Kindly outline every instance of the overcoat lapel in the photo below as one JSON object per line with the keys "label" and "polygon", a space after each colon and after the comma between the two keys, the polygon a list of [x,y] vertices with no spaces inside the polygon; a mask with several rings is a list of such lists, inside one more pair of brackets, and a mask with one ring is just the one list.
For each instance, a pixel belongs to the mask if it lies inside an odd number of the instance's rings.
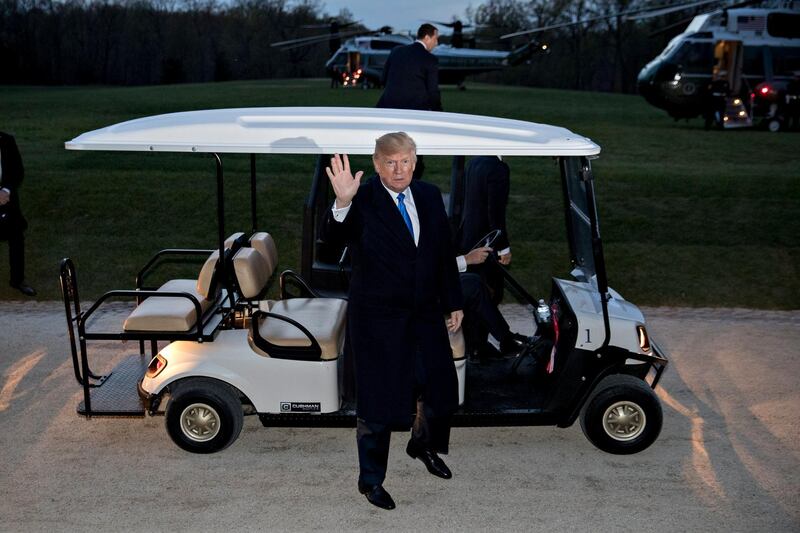
{"label": "overcoat lapel", "polygon": [[391,196],[386,190],[380,180],[380,177],[376,175],[373,181],[373,205],[378,218],[386,225],[391,232],[408,252],[416,253],[416,247],[412,236]]}
{"label": "overcoat lapel", "polygon": [[426,199],[413,180],[409,187],[412,193],[418,216],[420,229],[419,232],[419,238],[417,246],[418,253],[422,253],[431,236],[432,228],[430,219],[429,219],[431,211]]}

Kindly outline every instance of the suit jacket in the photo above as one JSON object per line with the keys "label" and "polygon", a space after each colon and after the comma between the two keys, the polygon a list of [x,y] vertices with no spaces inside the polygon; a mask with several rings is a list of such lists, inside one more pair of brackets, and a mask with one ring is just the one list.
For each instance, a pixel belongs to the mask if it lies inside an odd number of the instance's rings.
{"label": "suit jacket", "polygon": [[484,236],[491,231],[498,229],[503,232],[493,246],[495,250],[500,251],[510,246],[506,225],[506,211],[510,188],[510,171],[508,165],[495,156],[481,156],[471,158],[465,171],[464,204],[462,214],[462,222],[457,235],[457,247],[460,253],[467,253]]}
{"label": "suit jacket", "polygon": [[441,111],[442,107],[438,83],[438,59],[419,42],[396,47],[391,52],[384,66],[382,80],[384,91],[376,105],[380,108],[396,108]]}
{"label": "suit jacket", "polygon": [[14,136],[0,131],[0,167],[2,171],[0,175],[0,188],[7,188],[10,192],[10,202],[5,206],[0,206],[0,211],[6,210],[10,222],[7,231],[24,231],[27,227],[27,222],[21,212],[19,200],[19,189],[24,177],[24,169],[21,156],[16,143]]}
{"label": "suit jacket", "polygon": [[360,186],[344,222],[336,222],[329,210],[322,230],[327,240],[348,245],[353,260],[348,307],[348,333],[355,362],[358,416],[366,421],[389,424],[396,429],[406,429],[410,426],[415,408],[414,388],[420,377],[414,362],[421,361],[425,386],[421,397],[437,416],[446,416],[457,408],[458,397],[457,382],[444,315],[462,308],[460,280],[453,256],[450,232],[440,192],[436,186],[415,180],[410,186],[419,217],[419,242],[417,247],[393,200],[376,175]]}

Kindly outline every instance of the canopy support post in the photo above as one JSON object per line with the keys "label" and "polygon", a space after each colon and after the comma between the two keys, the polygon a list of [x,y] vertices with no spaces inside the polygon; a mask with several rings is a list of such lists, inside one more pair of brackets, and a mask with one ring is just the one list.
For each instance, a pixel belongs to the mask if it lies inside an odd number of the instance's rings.
{"label": "canopy support post", "polygon": [[257,203],[256,196],[256,155],[252,152],[250,155],[250,182],[251,204],[251,215],[252,233],[257,232],[257,212],[256,207]]}

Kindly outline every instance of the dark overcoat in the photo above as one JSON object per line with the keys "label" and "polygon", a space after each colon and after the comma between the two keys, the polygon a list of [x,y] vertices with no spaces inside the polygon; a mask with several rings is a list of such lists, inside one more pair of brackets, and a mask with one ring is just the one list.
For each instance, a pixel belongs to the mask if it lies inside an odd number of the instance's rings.
{"label": "dark overcoat", "polygon": [[376,175],[361,185],[343,222],[336,222],[329,210],[324,226],[325,239],[347,245],[351,254],[352,266],[348,308],[348,331],[355,363],[358,416],[366,421],[388,424],[395,429],[407,429],[412,422],[415,404],[415,360],[419,355],[425,377],[422,399],[436,416],[448,416],[458,407],[458,386],[444,315],[462,308],[460,281],[452,248],[450,232],[440,191],[429,183],[413,181],[410,187],[419,218],[419,242],[417,247],[392,198]]}
{"label": "dark overcoat", "polygon": [[441,98],[438,83],[438,59],[419,42],[396,47],[391,52],[384,66],[382,77],[382,82],[384,89],[376,107],[385,108],[413,109],[438,111],[442,110]]}
{"label": "dark overcoat", "polygon": [[[10,202],[5,206],[0,206],[0,210],[10,217],[6,230],[10,233],[23,232],[27,227],[27,222],[21,212],[19,200],[19,191],[24,175],[24,169],[21,156],[14,137],[9,134],[0,132],[0,166],[2,170],[0,174],[0,188],[7,188],[10,192]],[[0,227],[0,239],[8,237]]]}

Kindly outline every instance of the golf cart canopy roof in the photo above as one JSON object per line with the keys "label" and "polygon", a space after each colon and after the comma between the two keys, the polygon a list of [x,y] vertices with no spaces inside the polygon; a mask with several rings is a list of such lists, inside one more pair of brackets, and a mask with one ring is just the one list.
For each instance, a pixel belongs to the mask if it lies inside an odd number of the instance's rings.
{"label": "golf cart canopy roof", "polygon": [[318,154],[344,153],[369,155],[373,153],[375,139],[388,132],[405,131],[415,140],[420,155],[588,156],[600,154],[600,147],[591,141],[564,128],[510,119],[465,114],[391,109],[336,107],[273,107],[205,110],[173,113],[135,119],[85,133],[64,144],[68,150],[80,150],[229,153]]}

